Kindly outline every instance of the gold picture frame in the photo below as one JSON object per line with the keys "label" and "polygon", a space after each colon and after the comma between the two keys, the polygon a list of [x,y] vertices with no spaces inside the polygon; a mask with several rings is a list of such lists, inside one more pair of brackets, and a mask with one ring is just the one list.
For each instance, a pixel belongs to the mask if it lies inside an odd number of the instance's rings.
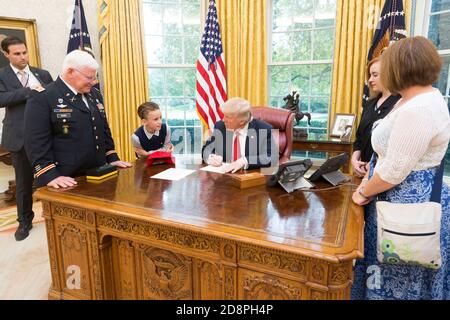
{"label": "gold picture frame", "polygon": [[[23,40],[26,44],[28,49],[29,55],[29,65],[40,68],[41,66],[37,34],[36,20],[32,19],[25,19],[5,17],[0,17],[0,43],[6,36],[16,36]],[[5,58],[3,54],[0,54],[0,68],[5,66],[9,64],[9,61]]]}
{"label": "gold picture frame", "polygon": [[[332,137],[341,137],[345,134],[348,135],[348,131],[349,127],[353,127],[356,118],[356,114],[343,114],[339,113],[335,115],[335,117],[330,135]],[[351,130],[350,133],[351,135]]]}

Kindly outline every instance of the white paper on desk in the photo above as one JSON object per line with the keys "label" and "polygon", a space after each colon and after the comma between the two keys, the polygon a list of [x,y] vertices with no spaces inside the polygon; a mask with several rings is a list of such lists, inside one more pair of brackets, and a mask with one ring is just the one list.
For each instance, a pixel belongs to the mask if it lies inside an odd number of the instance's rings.
{"label": "white paper on desk", "polygon": [[220,167],[216,167],[211,165],[209,165],[200,169],[202,171],[212,172],[217,173],[224,174],[225,172],[226,166],[227,168],[229,164],[227,163],[223,163]]}
{"label": "white paper on desk", "polygon": [[170,168],[151,177],[151,178],[158,179],[177,181],[182,179],[195,172],[196,170],[179,169],[175,168]]}

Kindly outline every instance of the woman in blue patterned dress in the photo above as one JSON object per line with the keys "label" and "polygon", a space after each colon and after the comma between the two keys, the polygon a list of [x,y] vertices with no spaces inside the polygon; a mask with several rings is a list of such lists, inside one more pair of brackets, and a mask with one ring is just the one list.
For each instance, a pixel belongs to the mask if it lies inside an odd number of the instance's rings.
{"label": "woman in blue patterned dress", "polygon": [[442,211],[440,241],[442,264],[437,270],[421,266],[379,263],[377,259],[377,214],[374,199],[396,203],[417,203],[430,201],[432,187],[437,169],[445,155],[450,137],[450,118],[448,108],[440,92],[431,85],[438,80],[442,65],[442,61],[439,56],[434,45],[424,37],[415,37],[401,40],[391,45],[383,54],[382,59],[381,80],[391,92],[400,94],[402,98],[385,118],[374,124],[372,136],[372,144],[377,157],[372,157],[371,168],[366,177],[353,195],[353,200],[356,204],[365,205],[365,258],[356,262],[354,273],[354,281],[351,295],[352,299],[394,299],[411,300],[428,299],[450,300],[450,193],[447,185],[443,184],[441,197]]}

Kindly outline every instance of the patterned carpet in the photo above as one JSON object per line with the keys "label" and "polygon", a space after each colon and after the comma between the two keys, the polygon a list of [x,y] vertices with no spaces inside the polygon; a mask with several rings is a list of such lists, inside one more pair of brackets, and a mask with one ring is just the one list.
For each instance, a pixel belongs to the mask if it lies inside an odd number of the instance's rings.
{"label": "patterned carpet", "polygon": [[[6,231],[17,228],[18,224],[17,220],[17,211],[16,206],[10,206],[0,210],[0,232]],[[43,222],[44,218],[42,216],[42,204],[40,201],[33,204],[33,210],[35,214],[35,218],[33,220],[33,224]]]}

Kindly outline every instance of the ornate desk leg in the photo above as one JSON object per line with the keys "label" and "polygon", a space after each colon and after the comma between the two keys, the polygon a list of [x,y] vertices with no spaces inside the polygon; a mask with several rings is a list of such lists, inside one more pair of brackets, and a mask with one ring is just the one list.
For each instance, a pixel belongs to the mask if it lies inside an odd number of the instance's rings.
{"label": "ornate desk leg", "polygon": [[43,214],[44,219],[45,217],[47,239],[48,245],[50,264],[51,270],[52,282],[51,286],[49,290],[49,299],[55,299],[59,300],[62,299],[61,295],[62,289],[60,281],[61,276],[59,273],[59,269],[57,259],[56,245],[55,236],[55,227],[52,218],[51,219],[50,203],[44,201],[42,202]]}
{"label": "ornate desk leg", "polygon": [[310,265],[310,274],[309,281],[307,284],[309,288],[309,300],[346,300],[350,299],[350,292],[352,281],[352,261],[348,261],[340,264],[329,264],[322,262],[312,262]]}
{"label": "ornate desk leg", "polygon": [[48,244],[52,278],[52,284],[49,294],[49,299],[103,299],[103,280],[101,272],[99,243],[96,228],[95,214],[85,210],[66,206],[62,204],[54,203],[43,201],[43,210],[46,223]]}

